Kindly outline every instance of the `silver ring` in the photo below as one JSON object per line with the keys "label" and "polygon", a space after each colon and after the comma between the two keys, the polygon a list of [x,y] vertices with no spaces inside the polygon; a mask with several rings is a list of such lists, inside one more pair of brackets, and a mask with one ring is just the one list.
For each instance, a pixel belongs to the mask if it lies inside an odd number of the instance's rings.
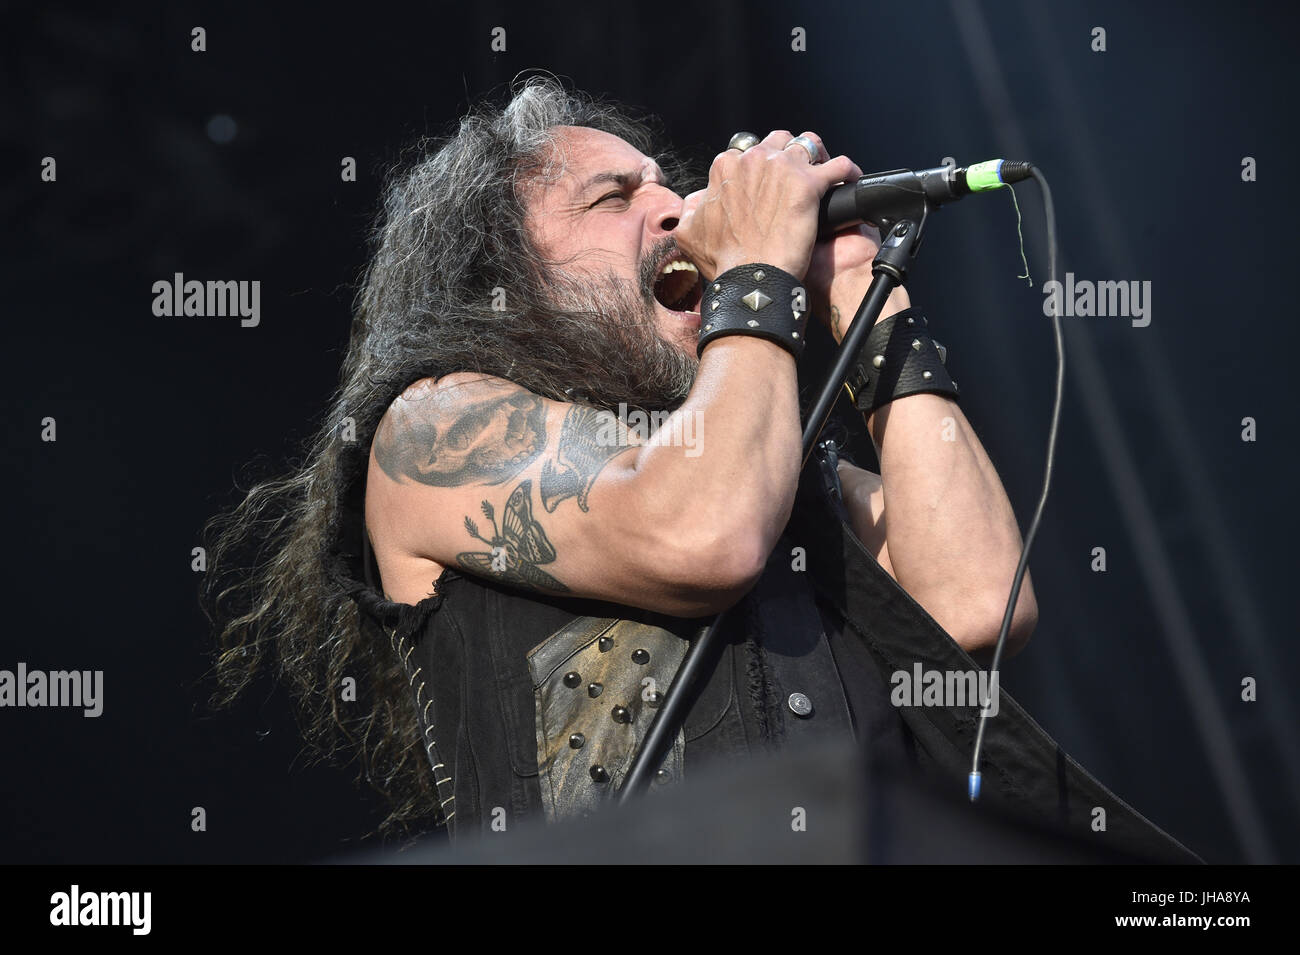
{"label": "silver ring", "polygon": [[734,149],[743,152],[756,145],[761,141],[760,137],[752,133],[742,131],[734,134],[729,141],[727,149],[729,150]]}
{"label": "silver ring", "polygon": [[809,160],[811,164],[818,164],[820,161],[820,149],[815,141],[806,136],[801,135],[793,137],[790,141],[784,148],[788,148],[792,145],[796,144],[805,149],[809,156]]}

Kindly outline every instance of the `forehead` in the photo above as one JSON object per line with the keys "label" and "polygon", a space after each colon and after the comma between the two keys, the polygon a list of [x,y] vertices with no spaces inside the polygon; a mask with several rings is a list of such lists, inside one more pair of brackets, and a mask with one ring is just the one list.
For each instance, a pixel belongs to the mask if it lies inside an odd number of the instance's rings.
{"label": "forehead", "polygon": [[603,131],[585,127],[560,126],[555,128],[546,170],[534,186],[561,199],[575,196],[590,184],[593,178],[607,173],[663,182],[664,175],[656,162],[619,137]]}
{"label": "forehead", "polygon": [[556,158],[564,164],[565,172],[570,175],[596,172],[612,165],[617,168],[639,169],[648,163],[653,167],[653,162],[630,144],[617,136],[603,131],[584,127],[559,126],[555,128],[553,150]]}

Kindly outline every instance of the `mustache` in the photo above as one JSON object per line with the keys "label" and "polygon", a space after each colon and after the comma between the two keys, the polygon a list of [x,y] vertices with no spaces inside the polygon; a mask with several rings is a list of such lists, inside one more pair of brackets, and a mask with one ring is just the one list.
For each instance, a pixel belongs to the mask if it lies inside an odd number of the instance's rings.
{"label": "mustache", "polygon": [[652,303],[654,298],[653,289],[658,277],[658,265],[667,257],[680,251],[676,238],[670,235],[656,242],[643,257],[639,269],[639,283],[641,295],[648,301]]}

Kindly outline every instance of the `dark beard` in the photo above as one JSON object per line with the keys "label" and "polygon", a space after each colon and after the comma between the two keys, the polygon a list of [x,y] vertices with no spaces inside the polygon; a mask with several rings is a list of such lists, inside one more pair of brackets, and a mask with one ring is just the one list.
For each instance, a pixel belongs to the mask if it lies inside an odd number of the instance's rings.
{"label": "dark beard", "polygon": [[674,240],[667,237],[646,254],[639,270],[637,290],[611,272],[595,277],[554,274],[548,277],[546,296],[554,308],[554,320],[548,329],[548,346],[559,348],[572,363],[574,384],[565,391],[570,398],[618,413],[620,403],[627,410],[674,411],[688,396],[698,369],[698,358],[659,336],[653,291],[657,263],[676,246]]}

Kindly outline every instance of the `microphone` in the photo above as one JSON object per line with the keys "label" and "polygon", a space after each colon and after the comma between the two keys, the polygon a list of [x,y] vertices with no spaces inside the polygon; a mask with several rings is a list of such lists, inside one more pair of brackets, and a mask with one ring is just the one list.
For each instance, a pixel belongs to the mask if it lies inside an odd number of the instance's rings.
{"label": "microphone", "polygon": [[931,206],[936,206],[962,198],[971,193],[987,191],[1031,178],[1033,166],[1028,162],[997,159],[962,167],[945,166],[917,171],[901,169],[871,174],[829,189],[821,201],[818,239],[827,239],[839,230],[865,223],[877,226],[883,236],[898,218],[914,213],[918,199]]}

